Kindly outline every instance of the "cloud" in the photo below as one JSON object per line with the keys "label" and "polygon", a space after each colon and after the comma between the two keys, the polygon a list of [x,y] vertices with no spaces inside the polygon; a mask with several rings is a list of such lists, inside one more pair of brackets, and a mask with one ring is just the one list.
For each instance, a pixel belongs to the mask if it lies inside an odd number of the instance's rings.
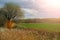
{"label": "cloud", "polygon": [[47,14],[45,13],[41,13],[38,11],[34,9],[22,8],[23,12],[24,10],[25,18],[40,18],[47,17]]}
{"label": "cloud", "polygon": [[23,8],[22,9],[22,10],[24,13],[25,14],[25,18],[35,18],[37,13],[39,12],[33,9]]}
{"label": "cloud", "polygon": [[22,8],[23,10],[28,12],[33,15],[37,15],[39,12],[37,10],[25,8]]}

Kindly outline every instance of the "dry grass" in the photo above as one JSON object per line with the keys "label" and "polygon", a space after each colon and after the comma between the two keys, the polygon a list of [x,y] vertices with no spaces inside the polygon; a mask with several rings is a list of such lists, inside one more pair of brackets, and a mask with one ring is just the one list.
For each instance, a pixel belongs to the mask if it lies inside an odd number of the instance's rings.
{"label": "dry grass", "polygon": [[0,40],[60,40],[60,33],[58,32],[48,32],[40,30],[30,29],[10,29],[4,28],[0,28]]}

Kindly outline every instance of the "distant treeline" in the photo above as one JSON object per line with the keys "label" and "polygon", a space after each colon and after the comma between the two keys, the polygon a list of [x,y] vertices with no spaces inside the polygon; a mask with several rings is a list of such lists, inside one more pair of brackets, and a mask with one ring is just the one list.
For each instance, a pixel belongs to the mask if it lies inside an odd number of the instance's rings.
{"label": "distant treeline", "polygon": [[28,23],[60,23],[60,18],[44,18],[42,19],[22,19],[17,21],[17,22]]}

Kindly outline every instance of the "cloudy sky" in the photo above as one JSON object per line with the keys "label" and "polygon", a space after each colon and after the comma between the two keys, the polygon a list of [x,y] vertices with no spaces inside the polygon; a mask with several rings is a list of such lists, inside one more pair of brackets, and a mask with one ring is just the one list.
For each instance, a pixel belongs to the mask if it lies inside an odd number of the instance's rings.
{"label": "cloudy sky", "polygon": [[18,3],[22,8],[22,9],[25,13],[25,18],[60,18],[60,0],[0,0],[0,7],[2,7],[5,3],[10,2]]}

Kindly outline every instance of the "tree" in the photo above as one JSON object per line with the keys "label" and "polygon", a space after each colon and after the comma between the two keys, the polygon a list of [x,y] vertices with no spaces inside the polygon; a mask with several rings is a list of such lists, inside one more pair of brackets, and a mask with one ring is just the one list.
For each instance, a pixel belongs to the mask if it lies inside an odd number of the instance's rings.
{"label": "tree", "polygon": [[1,8],[0,16],[1,15],[3,15],[7,20],[6,24],[5,22],[6,26],[6,27],[11,28],[14,23],[12,20],[17,17],[23,17],[23,13],[20,6],[16,4],[12,3],[6,3],[3,8]]}
{"label": "tree", "polygon": [[2,13],[3,12],[0,7],[0,27],[3,27],[4,23],[5,25],[6,19],[4,15],[2,15]]}

